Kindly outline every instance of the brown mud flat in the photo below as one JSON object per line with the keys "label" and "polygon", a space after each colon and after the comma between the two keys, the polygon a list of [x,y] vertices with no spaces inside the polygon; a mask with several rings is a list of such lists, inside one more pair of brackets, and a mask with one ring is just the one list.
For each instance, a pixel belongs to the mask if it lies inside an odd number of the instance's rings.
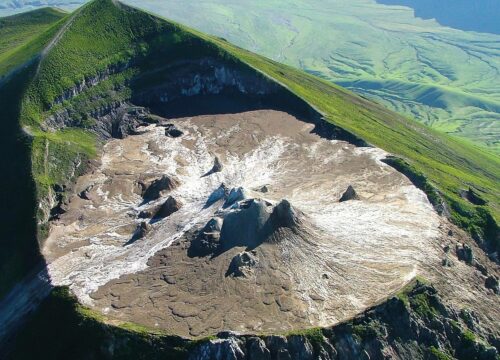
{"label": "brown mud flat", "polygon": [[[58,285],[69,285],[81,301],[116,319],[134,322],[180,335],[194,337],[230,330],[246,333],[281,332],[312,326],[328,326],[351,317],[395,292],[419,273],[434,281],[448,294],[449,302],[477,310],[482,309],[489,324],[499,324],[500,316],[494,305],[498,298],[482,286],[483,277],[472,268],[443,251],[443,246],[469,240],[455,228],[453,237],[448,235],[450,225],[436,214],[422,192],[414,187],[408,179],[380,161],[387,154],[376,148],[359,148],[342,141],[330,141],[311,133],[313,126],[286,113],[272,110],[259,110],[232,114],[198,116],[169,120],[184,134],[177,138],[165,136],[165,127],[152,125],[141,129],[143,133],[107,143],[99,163],[92,172],[79,178],[66,213],[53,223],[44,250],[52,280]],[[247,229],[269,218],[284,198],[299,219],[293,226],[279,224],[257,242],[248,243]],[[190,245],[211,218],[219,218],[224,225],[215,238],[224,242],[223,248],[205,254],[193,253]],[[141,185],[165,175],[175,178],[179,185],[161,193],[159,198],[148,202],[143,200]],[[152,219],[154,213],[171,196],[180,204],[166,218]],[[225,208],[230,190],[242,187],[244,196]],[[338,202],[349,185],[354,188],[359,199]],[[133,234],[142,222],[150,222],[140,239]],[[224,196],[209,202],[222,184],[227,188]],[[491,273],[499,273],[487,259],[479,258]],[[444,256],[453,258],[453,266],[444,268],[441,263]],[[237,226],[229,227],[231,217],[236,219]],[[216,158],[221,166],[212,172]],[[235,258],[241,262],[233,272]],[[256,206],[257,215],[247,211]],[[250,258],[241,261],[241,253]],[[151,214],[144,219],[141,214]]]}

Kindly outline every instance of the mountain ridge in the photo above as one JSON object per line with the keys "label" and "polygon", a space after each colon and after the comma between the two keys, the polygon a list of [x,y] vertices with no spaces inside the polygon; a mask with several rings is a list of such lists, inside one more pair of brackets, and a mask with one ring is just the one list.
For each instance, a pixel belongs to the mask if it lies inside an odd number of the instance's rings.
{"label": "mountain ridge", "polygon": [[[8,144],[23,152],[21,173],[33,175],[34,184],[18,184],[19,178],[8,179],[7,187],[14,190],[8,203],[16,203],[18,193],[27,194],[35,187],[37,191],[26,202],[21,219],[36,219],[41,244],[48,231],[48,219],[64,211],[65,189],[91,165],[103,142],[113,137],[127,136],[128,128],[117,128],[111,119],[122,106],[140,100],[162,98],[161,86],[170,86],[171,94],[180,97],[205,91],[208,95],[222,88],[240,91],[261,103],[275,102],[311,116],[318,131],[323,131],[332,139],[346,139],[361,145],[372,144],[403,158],[395,161],[395,168],[406,175],[425,192],[436,208],[449,211],[452,219],[475,236],[477,242],[493,252],[498,248],[498,206],[499,160],[486,152],[426,128],[325,81],[236,47],[221,39],[211,37],[109,0],[95,0],[74,14],[74,21],[68,24],[61,37],[39,62],[30,65],[0,87],[2,110],[7,116],[12,134]],[[17,248],[10,255],[12,261],[2,261],[2,274],[13,274],[10,279],[2,278],[3,290],[7,288],[27,270],[10,270],[11,263],[37,250],[33,227],[28,227],[26,239],[2,241],[2,249]],[[463,196],[462,191],[468,191],[484,201],[479,205],[471,203],[472,196]],[[8,224],[5,228],[12,239],[20,225]],[[190,84],[193,73],[206,80],[206,84]],[[215,76],[205,73],[206,65],[220,70]],[[100,21],[95,21],[95,12],[101,15]],[[21,131],[25,134],[19,143]],[[8,154],[16,155],[10,148]]]}

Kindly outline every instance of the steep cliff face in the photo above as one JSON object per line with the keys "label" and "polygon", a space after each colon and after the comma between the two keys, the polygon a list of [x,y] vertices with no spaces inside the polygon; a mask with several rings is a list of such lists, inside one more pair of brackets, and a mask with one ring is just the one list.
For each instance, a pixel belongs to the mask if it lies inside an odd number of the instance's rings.
{"label": "steep cliff face", "polygon": [[328,329],[315,329],[282,336],[242,336],[232,333],[220,333],[217,338],[202,343],[189,353],[189,360],[234,359],[333,359],[455,359],[469,360],[474,359],[498,359],[498,348],[500,339],[483,332],[474,315],[467,311],[458,312],[444,304],[434,288],[418,281],[414,286],[376,307],[367,311],[353,320]]}

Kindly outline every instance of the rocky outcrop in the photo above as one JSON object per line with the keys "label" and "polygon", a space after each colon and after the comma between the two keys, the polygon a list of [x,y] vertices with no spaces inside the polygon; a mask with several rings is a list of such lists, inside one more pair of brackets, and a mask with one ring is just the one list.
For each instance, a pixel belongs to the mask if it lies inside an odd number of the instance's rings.
{"label": "rocky outcrop", "polygon": [[343,360],[368,359],[454,359],[464,360],[475,359],[494,360],[498,359],[498,349],[488,344],[492,342],[498,346],[498,339],[486,334],[480,333],[476,318],[468,312],[458,312],[444,304],[433,287],[417,281],[414,285],[396,296],[373,308],[352,320],[327,329],[311,329],[284,336],[250,336],[231,333],[220,333],[216,339],[206,341],[189,352],[189,360],[248,359],[305,359]]}
{"label": "rocky outcrop", "polygon": [[142,221],[137,227],[130,242],[125,245],[127,245],[135,241],[143,238],[151,231],[152,227],[151,225],[146,222]]}
{"label": "rocky outcrop", "polygon": [[274,207],[273,211],[270,217],[270,221],[271,227],[270,231],[274,231],[279,228],[288,228],[293,229],[300,225],[301,220],[299,219],[304,215],[290,205],[290,202],[284,199]]}
{"label": "rocky outcrop", "polygon": [[183,135],[183,132],[179,129],[173,124],[166,124],[165,126],[164,124],[165,130],[165,134],[167,137],[176,138],[177,138]]}
{"label": "rocky outcrop", "polygon": [[472,248],[468,245],[466,244],[458,245],[457,243],[456,248],[456,254],[458,259],[465,262],[470,265],[474,265],[474,257]]}
{"label": "rocky outcrop", "polygon": [[153,217],[158,220],[163,219],[178,211],[182,206],[182,203],[178,201],[173,197],[169,196],[165,202],[161,205]]}
{"label": "rocky outcrop", "polygon": [[89,185],[89,186],[79,193],[78,195],[81,199],[86,200],[90,200],[90,191],[92,190],[93,186],[94,185]]}
{"label": "rocky outcrop", "polygon": [[272,204],[264,200],[256,199],[246,199],[233,204],[230,211],[224,216],[224,220],[221,232],[220,241],[222,249],[226,250],[236,246],[242,246],[254,248],[263,242],[272,232],[272,228],[268,221],[271,215],[273,209]]}
{"label": "rocky outcrop", "polygon": [[205,174],[202,176],[205,177],[211,175],[218,172],[221,172],[223,167],[221,162],[219,158],[216,156],[214,160],[214,164],[212,168]]}
{"label": "rocky outcrop", "polygon": [[359,197],[354,189],[350,184],[347,189],[343,194],[340,199],[339,202],[343,202],[353,200],[359,200]]}
{"label": "rocky outcrop", "polygon": [[207,200],[204,207],[207,208],[211,206],[217,202],[222,200],[226,200],[230,193],[230,192],[226,185],[222,183],[216,190],[212,192]]}
{"label": "rocky outcrop", "polygon": [[198,256],[202,257],[216,252],[220,245],[220,233],[222,226],[223,221],[222,218],[216,217],[210,220],[205,226],[193,239],[190,244],[188,251],[188,255],[191,257]]}
{"label": "rocky outcrop", "polygon": [[59,219],[60,215],[66,213],[67,209],[67,205],[66,201],[67,201],[65,194],[66,190],[66,186],[64,185],[55,184],[52,188],[53,192],[53,196],[54,204],[50,210],[50,216],[49,220],[54,220]]}
{"label": "rocky outcrop", "polygon": [[85,77],[78,83],[73,87],[64,91],[62,94],[56,97],[52,105],[53,106],[60,104],[78,95],[87,89],[96,85],[105,80],[110,76],[114,74],[119,73],[124,71],[131,66],[131,63],[123,63],[119,64],[116,64],[109,67],[95,76],[89,76]]}
{"label": "rocky outcrop", "polygon": [[139,185],[142,189],[142,196],[145,202],[148,202],[159,198],[163,192],[170,191],[176,188],[179,184],[178,180],[172,176],[165,175],[160,178],[152,181],[153,182],[141,181]]}
{"label": "rocky outcrop", "polygon": [[250,197],[250,192],[246,189],[242,187],[237,187],[239,188],[232,188],[227,196],[226,200],[223,205],[223,208],[227,208],[240,201],[251,198]]}
{"label": "rocky outcrop", "polygon": [[221,209],[217,212],[218,217],[211,220],[193,239],[190,246],[190,256],[205,256],[220,251],[222,252],[237,246],[244,246],[250,249],[256,248],[265,241],[274,242],[279,241],[280,236],[273,236],[284,228],[294,231],[301,225],[301,219],[304,215],[294,208],[286,199],[275,205],[264,199],[252,197],[254,193],[242,187],[234,188],[227,195],[227,188],[222,184],[209,198],[205,208],[216,202],[225,199]]}
{"label": "rocky outcrop", "polygon": [[257,264],[258,260],[255,255],[255,252],[249,252],[245,251],[236,255],[232,260],[227,271],[226,276],[247,277],[251,271],[253,267]]}
{"label": "rocky outcrop", "polygon": [[117,138],[122,139],[129,135],[134,135],[142,133],[137,129],[139,126],[150,125],[147,121],[150,117],[146,109],[134,106],[124,101],[119,101],[115,102],[111,102],[94,109],[83,115],[70,107],[63,109],[48,117],[44,122],[43,127],[48,130],[60,129],[68,127],[83,127],[95,133],[102,139]]}
{"label": "rocky outcrop", "polygon": [[492,290],[496,295],[500,294],[500,290],[499,279],[496,277],[492,275],[485,280],[485,287]]}
{"label": "rocky outcrop", "polygon": [[257,75],[250,71],[226,63],[214,58],[207,57],[199,60],[183,60],[172,63],[155,71],[162,74],[162,82],[153,87],[138,89],[133,98],[133,102],[146,106],[153,106],[164,103],[164,104],[182,97],[189,97],[201,95],[215,95],[230,92],[251,95],[263,95],[275,93],[280,89],[279,85],[261,75]]}

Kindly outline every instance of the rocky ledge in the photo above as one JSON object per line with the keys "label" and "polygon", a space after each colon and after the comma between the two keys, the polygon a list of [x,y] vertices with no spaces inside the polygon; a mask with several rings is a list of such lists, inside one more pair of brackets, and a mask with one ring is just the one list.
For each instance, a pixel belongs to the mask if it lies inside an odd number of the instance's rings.
{"label": "rocky ledge", "polygon": [[464,309],[457,311],[443,303],[434,287],[417,280],[414,284],[380,305],[368,310],[355,319],[328,329],[311,329],[283,335],[255,336],[241,335],[230,332],[219,333],[216,338],[204,341],[189,352],[189,360],[230,360],[257,359],[261,360],[282,359],[354,359],[433,359],[494,360],[499,358],[500,339],[496,336],[481,333],[480,326],[474,314]]}

